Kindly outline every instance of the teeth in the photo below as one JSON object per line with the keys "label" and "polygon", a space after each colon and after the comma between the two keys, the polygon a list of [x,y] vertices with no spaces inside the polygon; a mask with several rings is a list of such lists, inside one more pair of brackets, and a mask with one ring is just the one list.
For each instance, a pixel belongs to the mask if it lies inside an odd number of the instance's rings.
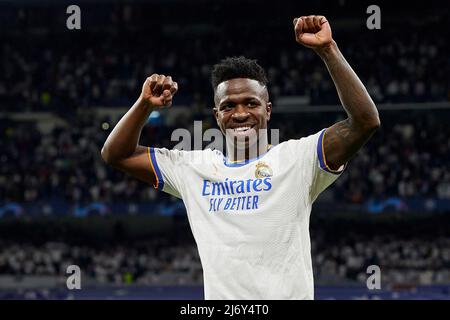
{"label": "teeth", "polygon": [[250,129],[250,127],[241,127],[239,128],[235,128],[234,131],[239,132],[246,131]]}

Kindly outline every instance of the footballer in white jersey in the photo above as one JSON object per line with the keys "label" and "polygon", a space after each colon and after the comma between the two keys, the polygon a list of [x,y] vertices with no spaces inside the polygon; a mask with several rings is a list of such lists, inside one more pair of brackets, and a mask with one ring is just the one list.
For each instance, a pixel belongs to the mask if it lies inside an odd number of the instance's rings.
{"label": "footballer in white jersey", "polygon": [[378,111],[362,83],[344,58],[333,39],[328,21],[322,16],[303,16],[293,20],[296,41],[315,51],[325,64],[335,85],[347,118],[302,138],[298,137],[273,146],[269,145],[266,133],[272,110],[267,87],[268,83],[264,70],[256,61],[242,57],[227,58],[214,66],[212,73],[215,106],[213,110],[218,126],[226,139],[226,150],[185,151],[146,147],[138,144],[142,129],[152,111],[171,106],[173,97],[178,89],[178,84],[169,76],[154,74],[144,82],[140,97],[113,129],[102,148],[102,157],[108,164],[183,200],[186,208],[191,229],[197,244],[203,268],[205,299],[314,299],[314,288],[309,227],[311,208],[318,195],[339,177],[348,162],[380,126]]}
{"label": "footballer in white jersey", "polygon": [[245,161],[229,163],[221,152],[208,149],[203,151],[185,151],[149,148],[149,159],[157,177],[155,187],[183,199],[192,231],[197,244],[203,268],[205,299],[313,299],[314,293],[309,230],[309,219],[312,203],[321,192],[336,179],[342,171],[332,172],[327,168],[323,153],[323,138],[325,129],[318,133],[299,140],[290,140],[272,147],[264,154],[257,158]]}

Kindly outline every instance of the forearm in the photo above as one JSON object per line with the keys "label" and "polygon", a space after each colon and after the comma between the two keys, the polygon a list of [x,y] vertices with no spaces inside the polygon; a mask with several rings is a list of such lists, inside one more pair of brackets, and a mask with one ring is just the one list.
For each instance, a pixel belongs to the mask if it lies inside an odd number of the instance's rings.
{"label": "forearm", "polygon": [[120,120],[109,135],[101,151],[102,157],[106,162],[111,163],[127,158],[133,155],[137,148],[141,132],[150,114],[155,109],[144,102],[141,96],[128,111]]}
{"label": "forearm", "polygon": [[326,65],[335,85],[341,102],[348,116],[350,124],[359,128],[375,128],[379,126],[379,119],[378,112],[375,105],[364,86],[356,74],[347,62],[334,41],[330,45],[325,48],[316,51]]}
{"label": "forearm", "polygon": [[325,165],[333,170],[337,170],[342,165],[349,161],[356,153],[368,140],[379,127],[380,123],[378,112],[373,102],[363,84],[342,55],[333,39],[330,24],[324,16],[303,16],[294,20],[294,28],[297,42],[309,48],[312,48],[319,55],[326,65],[335,85],[342,104],[348,116],[347,119],[338,122],[327,128],[323,135],[323,148]]}

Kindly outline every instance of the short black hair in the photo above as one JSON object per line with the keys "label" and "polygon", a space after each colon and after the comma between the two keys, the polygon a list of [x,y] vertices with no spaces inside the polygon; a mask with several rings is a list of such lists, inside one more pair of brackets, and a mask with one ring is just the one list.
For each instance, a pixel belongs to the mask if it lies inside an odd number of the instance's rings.
{"label": "short black hair", "polygon": [[245,58],[246,57],[242,56],[237,57],[229,57],[222,59],[219,63],[214,65],[211,76],[211,81],[214,92],[218,85],[223,82],[231,79],[240,78],[246,78],[256,80],[262,85],[266,86],[268,82],[264,69],[258,64],[256,60],[252,59]]}

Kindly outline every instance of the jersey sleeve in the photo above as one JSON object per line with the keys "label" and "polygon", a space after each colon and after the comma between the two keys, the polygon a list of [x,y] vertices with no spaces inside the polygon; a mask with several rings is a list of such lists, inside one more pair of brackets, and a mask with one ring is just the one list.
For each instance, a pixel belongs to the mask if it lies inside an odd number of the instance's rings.
{"label": "jersey sleeve", "polygon": [[340,176],[346,167],[347,163],[343,165],[337,170],[333,170],[327,165],[323,142],[326,128],[317,133],[300,139],[301,140],[294,140],[297,142],[294,149],[295,155],[299,162],[299,169],[302,181],[306,184],[309,194],[309,199],[311,203],[315,201],[318,196]]}
{"label": "jersey sleeve", "polygon": [[158,148],[148,147],[148,156],[151,169],[155,173],[156,180],[154,187],[159,190],[170,194],[178,198],[181,198],[181,192],[183,184],[182,173],[181,171],[186,160],[187,156],[187,152],[178,150],[170,150],[166,148]]}

